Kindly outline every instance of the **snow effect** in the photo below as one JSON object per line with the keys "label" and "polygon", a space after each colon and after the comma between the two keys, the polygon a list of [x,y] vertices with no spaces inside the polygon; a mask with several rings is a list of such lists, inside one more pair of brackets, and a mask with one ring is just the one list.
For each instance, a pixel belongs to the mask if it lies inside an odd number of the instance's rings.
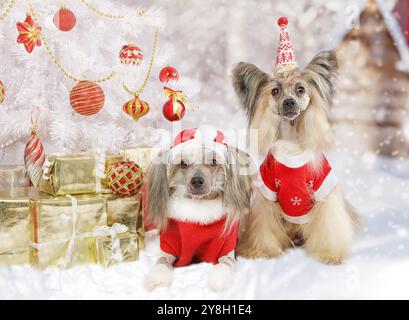
{"label": "snow effect", "polygon": [[144,276],[154,265],[159,252],[157,236],[151,232],[147,237],[147,247],[137,262],[121,264],[106,270],[94,265],[77,267],[70,270],[50,269],[39,271],[33,269],[29,266],[4,266],[0,268],[0,299],[42,298],[47,299],[242,299],[333,299],[364,298],[409,299],[409,233],[409,159],[384,159],[370,153],[361,155],[339,152],[335,152],[328,155],[331,161],[347,196],[362,215],[362,225],[352,249],[351,256],[343,264],[335,266],[324,265],[307,256],[304,250],[300,248],[289,250],[281,258],[270,260],[249,260],[239,257],[236,265],[233,286],[220,294],[210,290],[207,285],[213,266],[204,263],[176,269],[171,287],[157,289],[151,293],[143,288]]}

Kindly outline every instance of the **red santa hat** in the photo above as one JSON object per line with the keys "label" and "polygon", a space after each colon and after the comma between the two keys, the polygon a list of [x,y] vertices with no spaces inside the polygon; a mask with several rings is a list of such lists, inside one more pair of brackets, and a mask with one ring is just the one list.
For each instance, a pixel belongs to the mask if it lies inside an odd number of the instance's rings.
{"label": "red santa hat", "polygon": [[203,126],[205,127],[186,129],[177,134],[175,138],[169,154],[171,159],[187,150],[194,149],[205,148],[213,151],[217,154],[226,159],[227,153],[227,145],[225,141],[225,137],[222,131],[215,129],[211,127]]}
{"label": "red santa hat", "polygon": [[288,23],[288,19],[285,17],[280,17],[277,22],[281,29],[280,34],[279,45],[277,51],[276,66],[275,64],[274,74],[282,74],[297,68],[297,64],[293,48],[288,33],[287,27]]}

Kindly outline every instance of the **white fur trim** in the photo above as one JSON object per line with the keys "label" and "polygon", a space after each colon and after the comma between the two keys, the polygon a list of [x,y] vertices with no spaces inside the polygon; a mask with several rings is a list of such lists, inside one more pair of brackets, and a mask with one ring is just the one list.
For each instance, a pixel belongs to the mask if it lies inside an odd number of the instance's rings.
{"label": "white fur trim", "polygon": [[331,170],[325,178],[318,190],[314,193],[313,197],[316,202],[323,201],[327,196],[333,189],[337,184],[338,180],[335,174],[332,169]]}
{"label": "white fur trim", "polygon": [[195,222],[201,224],[209,224],[216,221],[220,220],[225,215],[225,211],[223,207],[222,201],[220,198],[209,200],[204,200],[190,199],[183,197],[177,197],[170,200],[169,208],[168,217],[178,221],[189,222]]}
{"label": "white fur trim", "polygon": [[172,163],[175,158],[180,154],[184,152],[196,152],[193,150],[197,149],[198,152],[202,152],[202,148],[208,149],[213,151],[224,159],[227,159],[227,146],[221,143],[215,142],[213,141],[205,143],[200,142],[195,139],[192,139],[185,142],[179,144],[170,149],[168,160],[169,163]]}
{"label": "white fur trim", "polygon": [[267,187],[262,179],[260,174],[258,174],[257,182],[256,180],[255,182],[255,186],[258,187],[262,195],[267,199],[271,201],[276,202],[277,200],[277,193],[271,190]]}
{"label": "white fur trim", "polygon": [[222,263],[217,263],[213,268],[209,276],[208,283],[208,287],[212,290],[218,292],[222,291],[230,287],[233,281],[233,272],[231,267],[227,265]]}
{"label": "white fur trim", "polygon": [[287,221],[294,224],[305,224],[311,221],[312,217],[312,211],[309,211],[309,212],[301,216],[290,216],[286,214],[283,211],[282,214],[283,218]]}
{"label": "white fur trim", "polygon": [[274,149],[271,152],[275,159],[286,166],[290,168],[297,168],[301,167],[306,164],[312,160],[313,160],[314,154],[311,150],[306,150],[303,152],[296,155],[291,155],[286,153],[278,152],[278,150]]}
{"label": "white fur trim", "polygon": [[144,283],[144,287],[150,291],[156,289],[154,288],[163,287],[168,287],[172,284],[173,270],[170,268],[162,264],[158,264],[145,276]]}

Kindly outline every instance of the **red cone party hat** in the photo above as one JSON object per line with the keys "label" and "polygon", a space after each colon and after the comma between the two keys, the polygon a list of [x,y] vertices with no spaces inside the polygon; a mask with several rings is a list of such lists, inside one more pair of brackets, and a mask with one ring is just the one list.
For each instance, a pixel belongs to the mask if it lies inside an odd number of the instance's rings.
{"label": "red cone party hat", "polygon": [[277,22],[281,29],[280,34],[279,45],[277,51],[277,56],[276,63],[274,71],[274,74],[279,74],[284,73],[297,68],[297,64],[293,48],[288,33],[287,27],[288,23],[288,19],[285,17],[280,17]]}

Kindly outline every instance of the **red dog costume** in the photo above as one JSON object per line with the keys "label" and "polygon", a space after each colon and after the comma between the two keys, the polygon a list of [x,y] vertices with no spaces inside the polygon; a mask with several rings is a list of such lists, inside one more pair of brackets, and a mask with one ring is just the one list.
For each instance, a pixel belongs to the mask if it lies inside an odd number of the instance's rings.
{"label": "red dog costume", "polygon": [[273,202],[278,201],[283,211],[283,216],[287,221],[298,224],[303,224],[309,222],[311,218],[310,210],[312,209],[314,201],[322,201],[337,184],[337,180],[326,157],[323,155],[322,159],[321,170],[314,172],[309,164],[312,159],[312,153],[305,153],[299,156],[293,157],[280,156],[280,160],[270,152],[260,167],[260,175],[261,177],[260,190],[265,197]]}

